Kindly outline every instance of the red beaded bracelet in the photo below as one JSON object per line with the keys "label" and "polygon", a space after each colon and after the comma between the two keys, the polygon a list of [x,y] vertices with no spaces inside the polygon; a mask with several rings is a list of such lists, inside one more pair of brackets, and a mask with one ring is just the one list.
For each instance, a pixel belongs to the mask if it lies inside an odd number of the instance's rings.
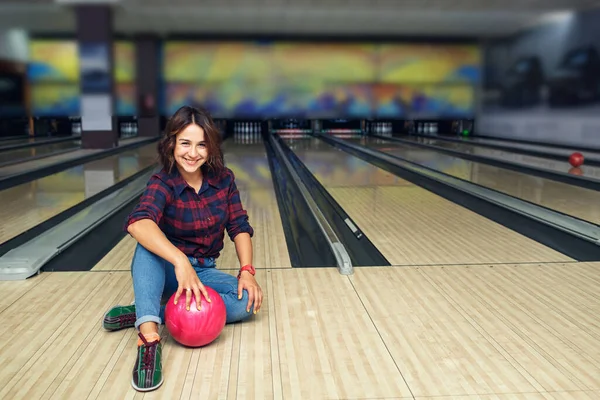
{"label": "red beaded bracelet", "polygon": [[245,265],[240,268],[237,278],[240,279],[241,274],[243,271],[247,271],[251,273],[250,274],[254,276],[256,272],[254,266],[253,266],[249,264],[247,265]]}

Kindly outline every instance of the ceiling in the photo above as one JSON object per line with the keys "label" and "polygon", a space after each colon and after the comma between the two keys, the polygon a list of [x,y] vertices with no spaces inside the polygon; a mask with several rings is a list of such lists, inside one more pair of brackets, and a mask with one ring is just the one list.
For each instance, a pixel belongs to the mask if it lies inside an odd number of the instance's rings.
{"label": "ceiling", "polygon": [[[117,33],[154,32],[161,34],[245,34],[322,35],[345,36],[377,35],[463,37],[497,37],[513,33],[525,27],[536,24],[555,15],[560,16],[569,11],[588,9],[600,5],[599,0],[365,0],[170,0],[104,0],[114,6],[114,28]],[[75,22],[70,3],[95,2],[99,0],[0,0],[0,29],[11,28],[21,28],[34,33],[74,32]]]}

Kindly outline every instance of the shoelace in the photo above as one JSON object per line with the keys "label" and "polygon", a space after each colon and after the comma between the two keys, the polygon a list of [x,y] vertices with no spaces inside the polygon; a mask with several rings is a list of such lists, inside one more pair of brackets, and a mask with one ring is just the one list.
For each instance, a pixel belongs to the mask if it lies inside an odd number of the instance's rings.
{"label": "shoelace", "polygon": [[136,314],[124,314],[119,317],[119,323],[121,327],[126,326],[128,326],[132,324],[135,324],[136,318]]}
{"label": "shoelace", "polygon": [[152,370],[154,367],[154,362],[155,358],[156,348],[159,342],[159,340],[148,342],[144,336],[138,331],[138,335],[143,342],[145,347],[145,351],[143,353],[142,364],[141,368],[144,370]]}

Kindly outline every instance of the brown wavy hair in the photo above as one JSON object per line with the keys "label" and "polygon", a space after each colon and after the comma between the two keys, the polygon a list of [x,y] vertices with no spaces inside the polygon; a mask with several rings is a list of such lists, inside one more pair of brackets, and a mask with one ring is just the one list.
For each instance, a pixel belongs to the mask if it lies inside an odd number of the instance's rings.
{"label": "brown wavy hair", "polygon": [[174,152],[177,134],[184,130],[188,125],[195,124],[201,127],[204,131],[205,141],[207,148],[208,158],[201,168],[208,168],[218,173],[222,171],[224,167],[223,155],[221,147],[221,136],[209,112],[201,108],[196,108],[189,106],[183,106],[176,111],[166,124],[165,132],[160,140],[158,144],[158,152],[160,161],[167,172],[171,173],[175,165]]}

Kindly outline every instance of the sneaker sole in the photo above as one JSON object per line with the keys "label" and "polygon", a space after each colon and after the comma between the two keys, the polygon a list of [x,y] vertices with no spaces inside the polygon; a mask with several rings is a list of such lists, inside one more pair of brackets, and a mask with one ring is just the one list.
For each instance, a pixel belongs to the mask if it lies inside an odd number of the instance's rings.
{"label": "sneaker sole", "polygon": [[134,389],[141,392],[147,392],[152,391],[157,389],[162,385],[164,380],[164,375],[161,379],[161,380],[156,386],[149,388],[140,388],[135,385],[133,378],[132,379],[131,384]]}

